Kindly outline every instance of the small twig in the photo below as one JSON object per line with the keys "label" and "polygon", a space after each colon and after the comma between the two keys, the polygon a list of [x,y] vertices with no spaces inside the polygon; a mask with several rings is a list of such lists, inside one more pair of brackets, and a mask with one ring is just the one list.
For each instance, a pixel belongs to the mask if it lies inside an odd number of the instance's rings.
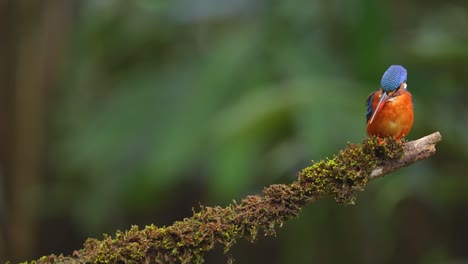
{"label": "small twig", "polygon": [[[266,235],[275,235],[276,229],[285,222],[297,216],[304,206],[324,196],[333,196],[338,203],[354,204],[356,197],[356,193],[363,190],[368,181],[378,178],[423,159],[427,158],[435,153],[435,144],[441,140],[441,136],[438,132],[423,138],[405,143],[389,138],[382,140],[375,138],[367,138],[360,144],[351,144],[332,159],[323,160],[303,169],[298,175],[298,179],[290,184],[277,184],[266,187],[261,195],[249,195],[239,203],[235,201],[227,207],[201,207],[200,212],[194,212],[193,216],[177,222],[167,227],[148,226],[141,230],[136,226],[125,232],[118,231],[114,238],[104,235],[104,240],[88,239],[82,249],[74,251],[72,256],[55,255],[45,256],[39,259],[37,263],[202,263],[205,252],[211,250],[216,246],[222,246],[226,253],[238,239],[244,238],[251,242],[257,239],[259,233]],[[232,260],[228,256],[228,262]]]}

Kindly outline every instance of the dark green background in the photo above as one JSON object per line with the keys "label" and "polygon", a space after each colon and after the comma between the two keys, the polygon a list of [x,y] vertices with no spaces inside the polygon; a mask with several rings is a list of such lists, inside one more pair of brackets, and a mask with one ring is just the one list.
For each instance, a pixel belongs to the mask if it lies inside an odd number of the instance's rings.
{"label": "dark green background", "polygon": [[[0,5],[2,54],[1,97],[2,159],[0,260],[28,260],[52,253],[71,254],[74,249],[79,249],[86,238],[127,229],[133,224],[163,226],[191,215],[200,204],[224,206],[249,194],[259,193],[265,185],[295,181],[299,170],[314,160],[330,157],[351,142],[360,142],[365,136],[366,96],[378,88],[382,74],[391,64],[402,64],[408,71],[408,88],[414,97],[415,122],[408,141],[440,130],[443,137],[435,156],[370,184],[359,196],[355,206],[341,206],[326,198],[306,207],[298,218],[286,223],[274,238],[261,236],[255,245],[243,240],[233,247],[232,254],[238,263],[468,263],[468,5],[466,1],[331,1],[319,0],[277,1],[258,0],[88,1],[12,1]],[[220,249],[207,255],[206,263],[223,263],[225,259]]]}

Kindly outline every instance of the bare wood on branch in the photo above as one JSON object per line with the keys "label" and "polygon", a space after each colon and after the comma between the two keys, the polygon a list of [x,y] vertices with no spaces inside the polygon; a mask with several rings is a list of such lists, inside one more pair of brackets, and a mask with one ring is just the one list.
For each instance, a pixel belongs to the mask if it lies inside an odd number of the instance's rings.
{"label": "bare wood on branch", "polygon": [[435,144],[442,140],[442,135],[438,132],[434,133],[426,136],[416,140],[405,143],[404,148],[405,154],[402,159],[395,161],[384,161],[382,166],[378,166],[377,168],[373,170],[370,176],[371,179],[379,178],[384,176],[390,173],[403,167],[408,166],[420,160],[425,159],[435,154],[436,151]]}

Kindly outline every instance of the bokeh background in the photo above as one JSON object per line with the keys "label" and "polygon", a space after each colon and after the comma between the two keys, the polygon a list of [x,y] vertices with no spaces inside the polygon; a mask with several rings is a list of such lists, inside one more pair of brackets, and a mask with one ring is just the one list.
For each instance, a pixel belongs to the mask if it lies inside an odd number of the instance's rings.
{"label": "bokeh background", "polygon": [[[305,208],[299,217],[285,224],[275,237],[261,237],[254,245],[242,240],[231,251],[238,263],[468,263],[468,3],[464,1],[372,1],[299,0],[295,1],[241,0],[149,0],[131,1],[89,0],[77,1],[55,0],[3,0],[0,6],[0,260],[24,261],[52,253],[72,254],[89,237],[101,238],[103,234],[128,229],[131,224],[164,226],[190,215],[200,204],[224,206],[249,194],[256,194],[271,183],[290,183],[309,162],[331,156],[351,142],[360,142],[365,136],[365,101],[368,94],[377,89],[383,72],[392,64],[403,64],[408,70],[408,88],[413,94],[415,109],[415,125],[407,139],[412,140],[439,130],[444,137],[435,156],[370,184],[359,196],[355,206],[339,206],[331,199],[323,199]],[[221,249],[207,254],[206,263],[222,263],[226,260]]]}

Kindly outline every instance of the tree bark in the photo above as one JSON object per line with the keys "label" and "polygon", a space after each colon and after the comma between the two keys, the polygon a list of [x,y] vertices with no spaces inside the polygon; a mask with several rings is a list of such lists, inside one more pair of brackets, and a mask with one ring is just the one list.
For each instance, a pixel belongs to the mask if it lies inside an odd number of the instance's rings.
{"label": "tree bark", "polygon": [[0,255],[15,261],[20,258],[33,256],[36,240],[36,207],[38,198],[37,187],[43,175],[45,159],[46,121],[48,95],[55,82],[65,43],[65,34],[69,23],[70,1],[55,0],[37,1],[6,0],[0,2],[0,159]]}

